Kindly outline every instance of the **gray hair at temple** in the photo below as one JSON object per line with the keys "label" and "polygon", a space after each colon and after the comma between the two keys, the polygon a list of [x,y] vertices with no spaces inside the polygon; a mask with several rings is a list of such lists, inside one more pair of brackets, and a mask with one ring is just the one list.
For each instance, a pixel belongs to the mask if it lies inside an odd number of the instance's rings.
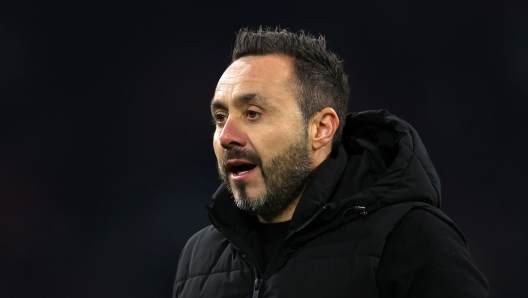
{"label": "gray hair at temple", "polygon": [[244,56],[259,56],[271,54],[282,54],[294,58],[294,70],[298,80],[297,84],[298,102],[306,126],[312,116],[324,108],[329,107],[333,108],[338,116],[340,123],[332,142],[332,148],[337,147],[340,143],[346,115],[350,90],[347,77],[344,71],[343,62],[333,53],[326,48],[326,42],[324,36],[315,37],[302,31],[296,33],[290,32],[285,29],[260,27],[254,30],[242,28],[237,34],[232,56],[232,62]]}

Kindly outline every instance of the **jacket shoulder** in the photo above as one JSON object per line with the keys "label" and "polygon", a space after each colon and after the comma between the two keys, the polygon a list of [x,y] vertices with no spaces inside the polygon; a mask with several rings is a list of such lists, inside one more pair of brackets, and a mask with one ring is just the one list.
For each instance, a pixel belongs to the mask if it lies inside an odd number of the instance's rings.
{"label": "jacket shoulder", "polygon": [[488,287],[486,279],[473,263],[463,235],[453,222],[442,212],[438,208],[418,206],[411,210],[401,219],[388,236],[377,273],[378,288],[382,297],[488,297]]}
{"label": "jacket shoulder", "polygon": [[187,279],[194,276],[202,274],[207,271],[206,267],[210,265],[210,258],[215,258],[210,254],[217,251],[223,251],[228,244],[227,240],[214,226],[209,225],[191,236],[184,247],[180,255],[176,278],[176,283]]}

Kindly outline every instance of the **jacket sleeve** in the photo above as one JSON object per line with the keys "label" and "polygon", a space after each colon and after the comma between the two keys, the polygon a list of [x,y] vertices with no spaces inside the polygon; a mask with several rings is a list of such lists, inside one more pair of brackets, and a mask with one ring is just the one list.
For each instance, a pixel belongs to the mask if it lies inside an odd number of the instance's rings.
{"label": "jacket sleeve", "polygon": [[486,279],[473,263],[462,235],[453,223],[449,224],[438,216],[428,211],[421,209],[414,209],[404,216],[389,235],[381,258],[376,276],[380,298],[421,298],[425,297],[432,298],[448,297],[481,298],[488,297],[488,285]]}

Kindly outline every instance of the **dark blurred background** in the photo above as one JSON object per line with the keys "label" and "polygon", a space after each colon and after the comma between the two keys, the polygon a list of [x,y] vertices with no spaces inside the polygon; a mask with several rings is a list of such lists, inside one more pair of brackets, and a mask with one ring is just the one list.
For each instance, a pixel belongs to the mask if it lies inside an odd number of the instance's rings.
{"label": "dark blurred background", "polygon": [[228,1],[114,2],[74,1],[7,1],[0,3],[0,297],[170,297],[179,253],[189,236],[209,224],[204,207],[219,184],[216,173],[209,105],[217,81],[228,64],[235,33],[240,27],[275,26],[325,35],[331,49],[344,59],[352,89],[349,111],[384,108],[411,123],[419,131],[442,180],[444,210],[466,234],[475,263],[489,279],[492,297],[527,297],[528,239],[526,182],[528,125],[526,119],[528,92],[528,3],[524,1],[323,1],[243,2]]}

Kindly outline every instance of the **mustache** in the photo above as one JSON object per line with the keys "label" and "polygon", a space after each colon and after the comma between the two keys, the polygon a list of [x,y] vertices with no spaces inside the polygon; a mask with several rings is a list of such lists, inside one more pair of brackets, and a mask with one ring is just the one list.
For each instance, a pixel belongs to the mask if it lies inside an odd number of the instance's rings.
{"label": "mustache", "polygon": [[244,159],[253,164],[254,164],[259,167],[262,168],[262,162],[259,155],[254,151],[240,148],[234,148],[226,150],[222,159],[222,167],[226,172],[227,168],[226,164],[229,159]]}

